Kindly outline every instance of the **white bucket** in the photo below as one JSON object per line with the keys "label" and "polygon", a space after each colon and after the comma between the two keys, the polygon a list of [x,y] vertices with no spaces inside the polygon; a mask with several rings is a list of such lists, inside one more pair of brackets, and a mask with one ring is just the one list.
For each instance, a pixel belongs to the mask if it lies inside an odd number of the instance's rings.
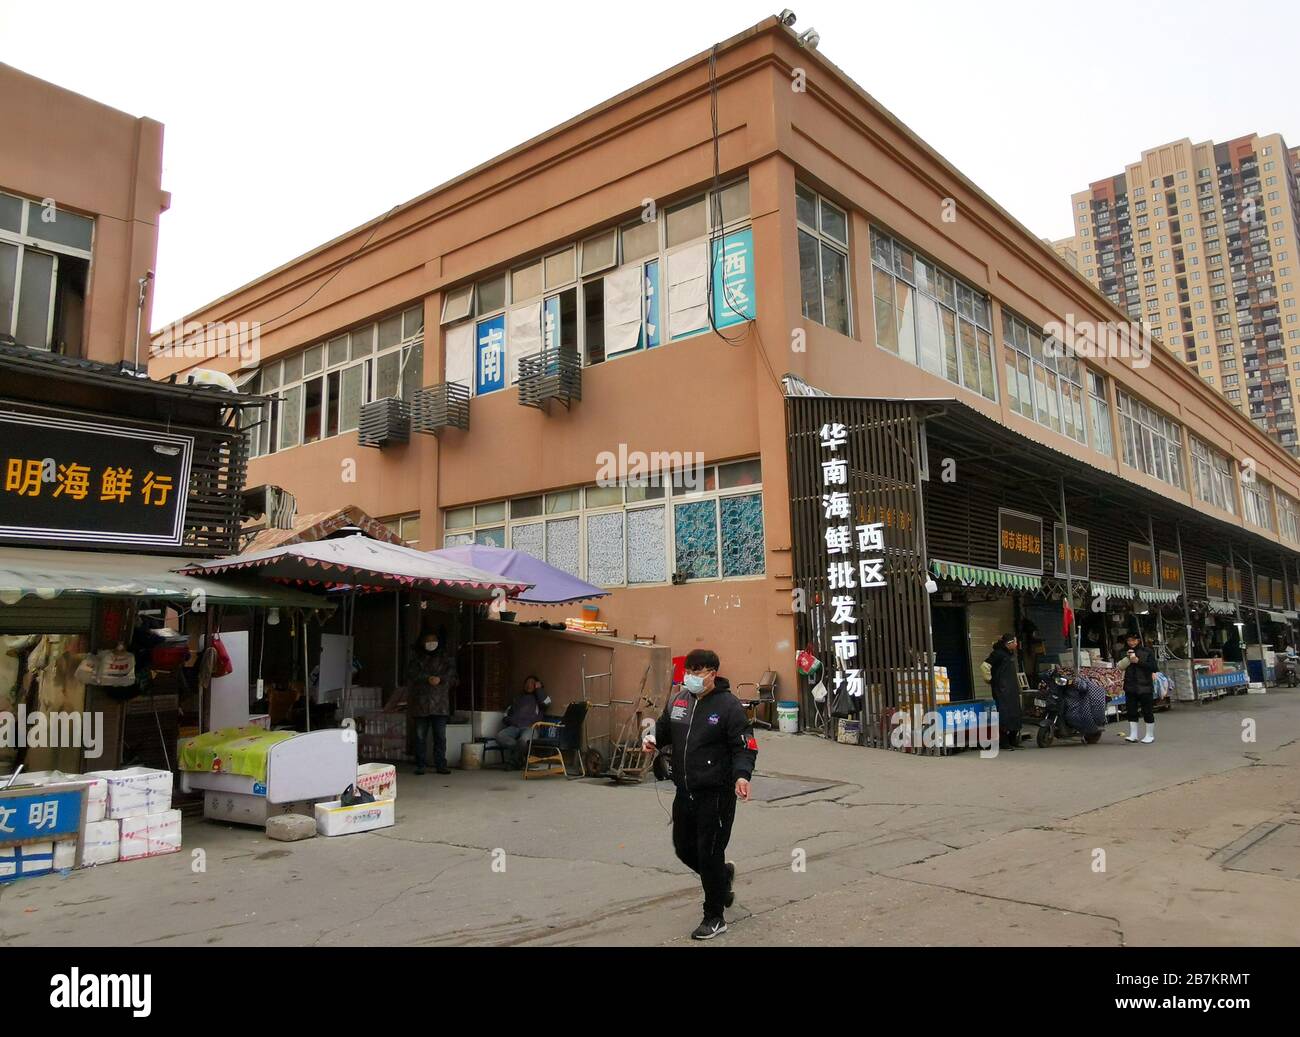
{"label": "white bucket", "polygon": [[778,702],[777,707],[778,730],[783,733],[797,733],[799,729],[798,724],[798,707],[796,702]]}
{"label": "white bucket", "polygon": [[480,742],[465,742],[461,748],[461,768],[466,770],[473,769],[482,769],[484,744]]}

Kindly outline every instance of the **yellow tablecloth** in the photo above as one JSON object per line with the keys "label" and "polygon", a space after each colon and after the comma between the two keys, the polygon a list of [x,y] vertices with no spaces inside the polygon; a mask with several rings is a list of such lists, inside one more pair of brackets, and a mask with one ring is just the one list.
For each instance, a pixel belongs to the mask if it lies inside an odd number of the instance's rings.
{"label": "yellow tablecloth", "polygon": [[224,729],[199,735],[182,743],[180,751],[180,766],[182,770],[212,773],[230,773],[252,778],[261,782],[266,781],[270,749],[278,743],[295,736],[294,732],[269,732],[257,727]]}

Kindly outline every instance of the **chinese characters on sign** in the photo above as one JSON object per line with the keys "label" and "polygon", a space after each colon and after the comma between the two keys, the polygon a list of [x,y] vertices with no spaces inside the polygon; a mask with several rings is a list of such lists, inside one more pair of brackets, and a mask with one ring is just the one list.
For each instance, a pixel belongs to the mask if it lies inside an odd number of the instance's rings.
{"label": "chinese characters on sign", "polygon": [[84,805],[85,787],[64,786],[26,786],[0,791],[0,845],[12,845],[26,842],[74,837],[80,832]]}
{"label": "chinese characters on sign", "polygon": [[1226,595],[1226,587],[1223,566],[1211,563],[1206,563],[1206,580],[1207,596],[1212,599],[1224,599]]}
{"label": "chinese characters on sign", "polygon": [[[1069,574],[1073,579],[1089,580],[1089,540],[1087,531],[1072,525],[1069,529],[1069,553],[1070,557]],[[1054,523],[1055,556],[1054,573],[1058,578],[1067,576],[1065,533],[1061,523]]]}
{"label": "chinese characters on sign", "polygon": [[41,413],[0,411],[0,541],[85,544],[112,543],[140,546],[178,546],[182,543],[190,467],[194,449],[194,437],[161,429],[106,424]]}
{"label": "chinese characters on sign", "polygon": [[1038,575],[1043,573],[1042,546],[1042,519],[1036,516],[1000,508],[999,513],[999,568],[1003,570]]}
{"label": "chinese characters on sign", "polygon": [[1243,599],[1243,584],[1241,571],[1233,567],[1229,566],[1226,570],[1226,579],[1228,600],[1240,603]]}
{"label": "chinese characters on sign", "polygon": [[884,526],[883,522],[855,522],[850,500],[848,459],[839,453],[847,444],[847,430],[843,424],[823,424],[820,434],[823,457],[821,464],[823,486],[821,504],[825,524],[823,534],[828,562],[827,572],[831,611],[830,624],[840,628],[831,638],[835,656],[834,695],[846,690],[855,700],[865,694],[856,595],[850,592],[860,589],[881,588],[887,585],[884,569],[885,559]]}
{"label": "chinese characters on sign", "polygon": [[1160,560],[1160,587],[1166,590],[1182,592],[1182,570],[1180,556],[1175,552],[1161,551],[1159,556]]}
{"label": "chinese characters on sign", "polygon": [[1153,549],[1150,545],[1133,542],[1129,542],[1128,546],[1129,568],[1129,582],[1134,586],[1141,587],[1156,588],[1154,553]]}
{"label": "chinese characters on sign", "polygon": [[500,314],[492,318],[479,322],[477,326],[476,363],[476,396],[504,388],[506,381],[505,328],[505,314]]}
{"label": "chinese characters on sign", "polygon": [[714,324],[718,329],[755,318],[754,299],[752,229],[729,233],[713,242],[712,261]]}

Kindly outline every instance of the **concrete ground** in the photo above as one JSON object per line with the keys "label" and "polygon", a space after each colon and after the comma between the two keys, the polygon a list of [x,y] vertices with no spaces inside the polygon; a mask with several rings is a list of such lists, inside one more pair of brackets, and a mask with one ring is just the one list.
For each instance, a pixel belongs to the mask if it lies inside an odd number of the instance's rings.
{"label": "concrete ground", "polygon": [[[1159,713],[1154,745],[1125,744],[1113,725],[1098,745],[1062,744],[983,759],[971,752],[938,759],[839,745],[812,737],[761,733],[756,791],[783,797],[740,805],[729,856],[738,863],[737,899],[726,936],[706,945],[1295,945],[1300,937],[1300,756],[1300,692],[1279,690]],[[415,777],[407,768],[399,775],[396,826],[380,832],[287,844],[269,841],[260,830],[188,820],[182,853],[0,886],[0,945],[305,945],[643,945],[682,944],[700,917],[698,884],[673,857],[667,828],[671,786],[616,787],[602,781],[529,780],[494,770]],[[791,778],[829,787],[801,794]],[[1242,741],[1246,721],[1254,722],[1255,741]],[[196,850],[202,850],[206,870],[194,871]]]}

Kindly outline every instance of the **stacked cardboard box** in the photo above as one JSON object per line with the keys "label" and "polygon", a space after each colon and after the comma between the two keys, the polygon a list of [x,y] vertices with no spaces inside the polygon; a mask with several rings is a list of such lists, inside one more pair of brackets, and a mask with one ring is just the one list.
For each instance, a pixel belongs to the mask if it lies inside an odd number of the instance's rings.
{"label": "stacked cardboard box", "polygon": [[134,766],[114,771],[93,772],[86,777],[103,779],[107,787],[106,816],[102,821],[87,824],[83,832],[83,853],[81,867],[140,859],[179,851],[181,847],[181,813],[171,808],[173,776],[169,771]]}

